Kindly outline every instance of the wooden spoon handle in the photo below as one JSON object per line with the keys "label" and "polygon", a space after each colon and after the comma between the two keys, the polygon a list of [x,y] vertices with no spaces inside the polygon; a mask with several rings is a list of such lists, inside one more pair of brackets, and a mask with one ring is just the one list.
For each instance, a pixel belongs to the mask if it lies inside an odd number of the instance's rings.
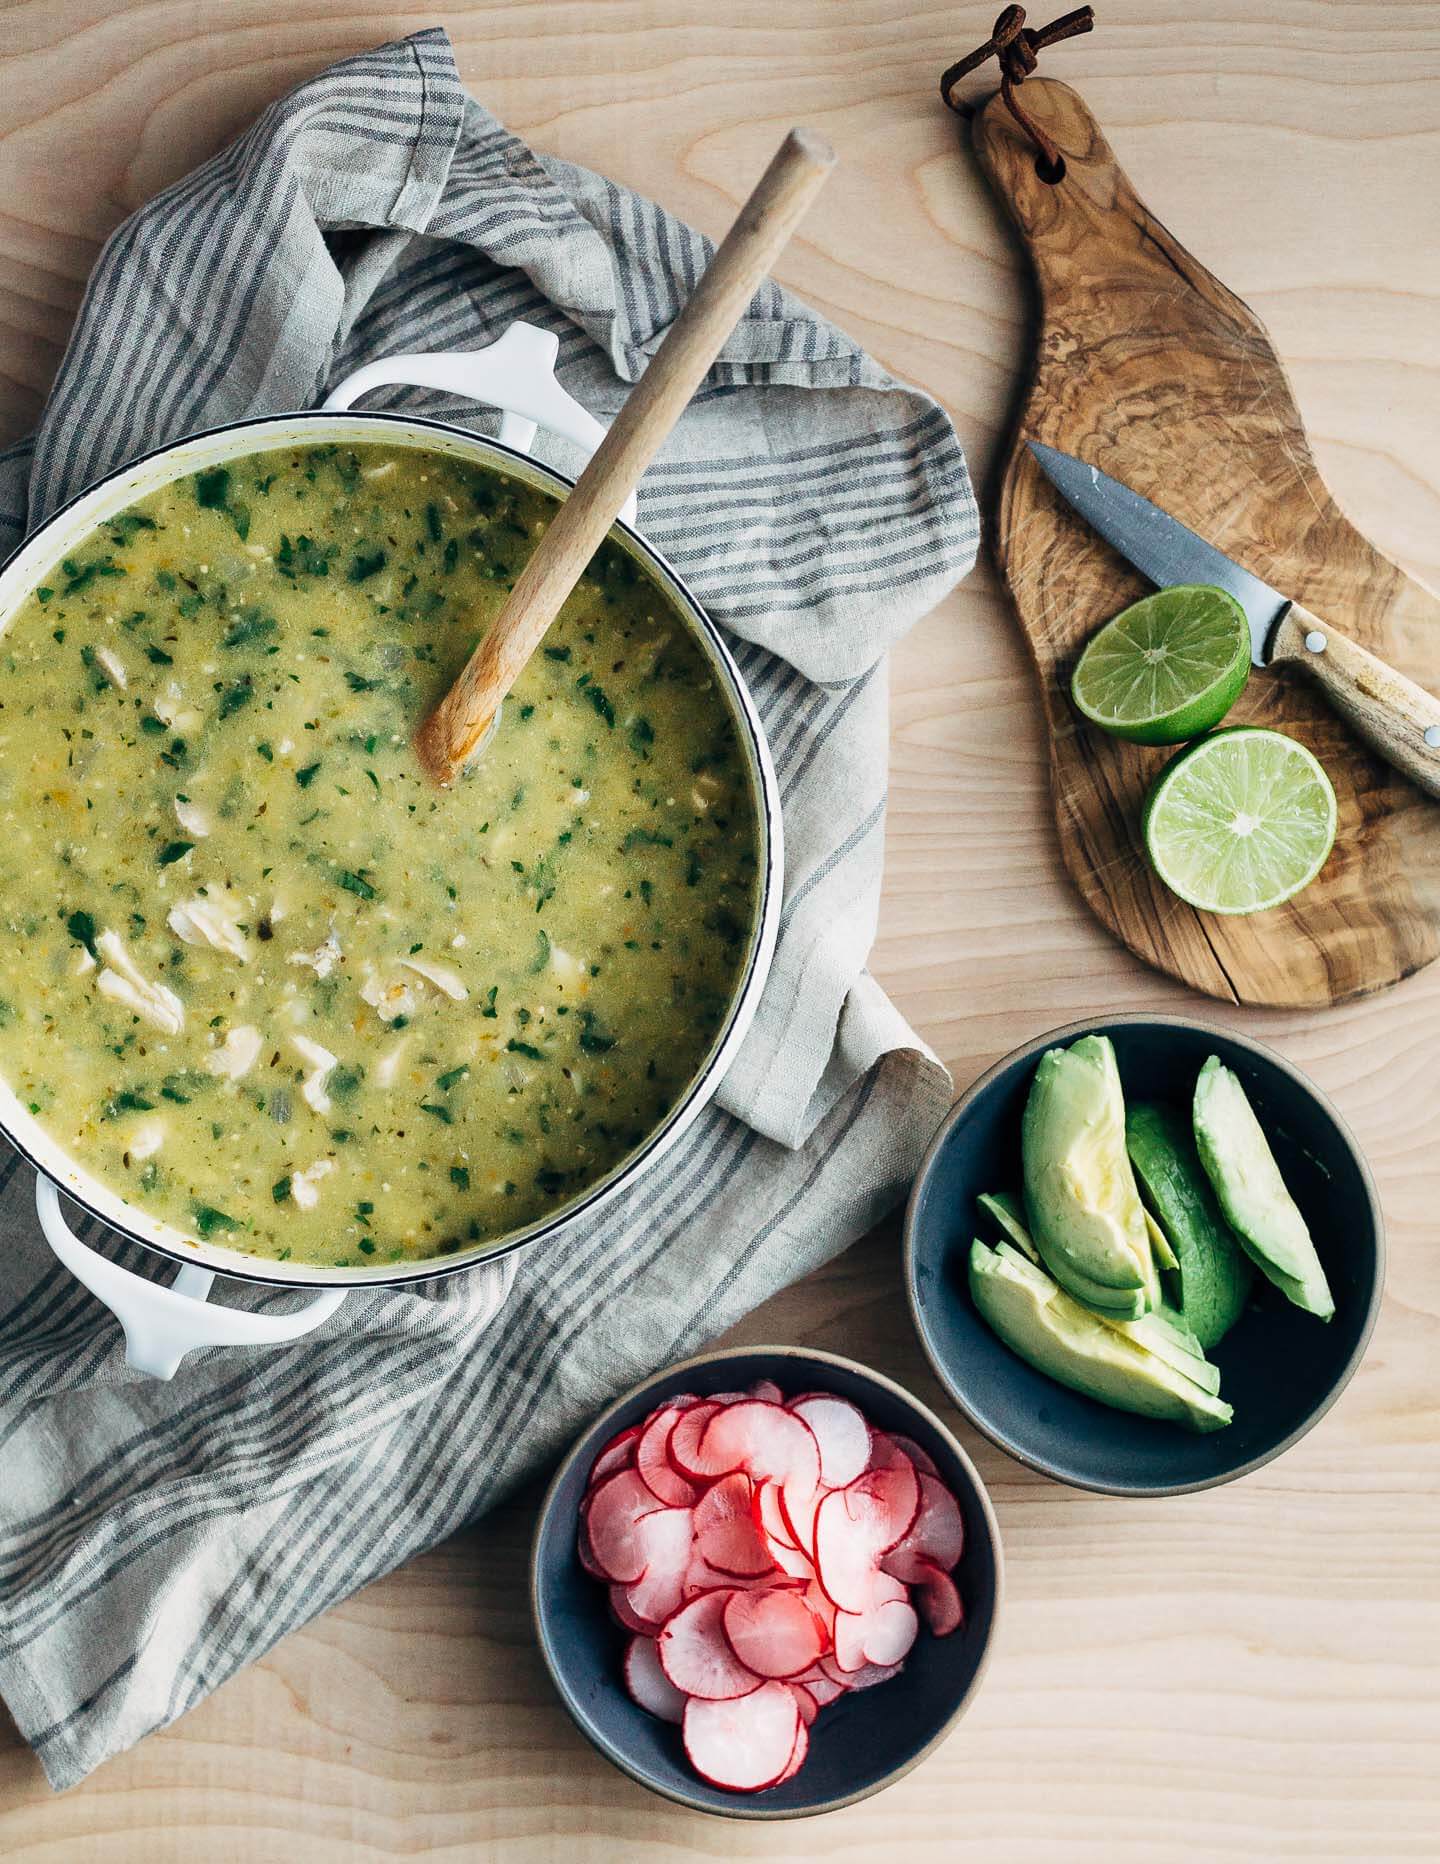
{"label": "wooden spoon handle", "polygon": [[1440,798],[1440,699],[1298,603],[1293,603],[1281,622],[1270,646],[1269,665],[1293,665],[1306,673],[1322,690],[1330,704],[1370,748],[1432,798]]}
{"label": "wooden spoon handle", "polygon": [[829,174],[836,157],[827,142],[810,132],[795,128],[784,141],[569,496],[556,512],[498,617],[447,694],[417,732],[416,749],[426,773],[441,786],[451,782],[487,731],[501,704],[617,518],[622,505],[695,393],[724,343]]}

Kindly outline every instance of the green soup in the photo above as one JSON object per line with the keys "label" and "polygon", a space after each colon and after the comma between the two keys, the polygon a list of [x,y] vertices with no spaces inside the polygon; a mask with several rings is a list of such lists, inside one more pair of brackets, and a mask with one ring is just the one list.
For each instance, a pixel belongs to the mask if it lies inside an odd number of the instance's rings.
{"label": "green soup", "polygon": [[425,450],[368,444],[259,453],[169,484],[104,524],[32,592],[0,638],[0,1073],[67,1154],[123,1196],[190,1235],[267,1257],[352,1266],[434,1257],[498,1239],[572,1201],[640,1146],[682,1098],[727,1020],[750,952],[756,912],[756,827],[749,767],[712,667],[662,592],[615,546],[604,547],[505,705],[499,729],[462,785],[441,795],[422,778],[409,740],[492,619],[555,506],[550,497],[481,467]]}

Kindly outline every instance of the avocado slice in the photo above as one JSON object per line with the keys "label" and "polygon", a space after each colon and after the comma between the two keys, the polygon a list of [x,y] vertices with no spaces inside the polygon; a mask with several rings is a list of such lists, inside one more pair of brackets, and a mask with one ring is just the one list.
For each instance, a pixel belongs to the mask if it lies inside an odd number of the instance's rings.
{"label": "avocado slice", "polygon": [[1134,1320],[1160,1303],[1158,1274],[1124,1140],[1124,1101],[1114,1049],[1106,1036],[1085,1036],[1066,1049],[1051,1049],[1041,1056],[1022,1121],[1022,1155],[1028,1223],[1045,1267],[1073,1296],[1105,1313]]}
{"label": "avocado slice", "polygon": [[[1134,1320],[1101,1313],[1098,1318],[1184,1373],[1212,1395],[1219,1391],[1220,1372],[1205,1359],[1202,1345],[1180,1312],[1164,1303],[1159,1308]],[[982,1212],[992,1218],[1008,1240],[997,1245],[1003,1256],[1012,1244],[1033,1264],[1041,1267],[1041,1259],[1030,1232],[1023,1222],[1019,1200],[1011,1193],[980,1194],[976,1202]]]}
{"label": "avocado slice", "polygon": [[1025,1361],[1061,1383],[1114,1408],[1175,1422],[1195,1431],[1213,1431],[1231,1422],[1232,1407],[1077,1304],[1044,1272],[1005,1244],[994,1250],[975,1239],[969,1258],[969,1287],[977,1310],[1000,1338]]}
{"label": "avocado slice", "polygon": [[991,1218],[1004,1236],[1020,1250],[1033,1264],[1040,1265],[1041,1258],[1024,1220],[1021,1199],[1011,1192],[981,1193],[976,1200],[980,1211]]}
{"label": "avocado slice", "polygon": [[[1161,1270],[1174,1271],[1180,1266],[1166,1233],[1147,1206],[1143,1214],[1155,1261]],[[1132,1168],[1135,1163],[1132,1156]]]}
{"label": "avocado slice", "polygon": [[1293,1303],[1327,1321],[1334,1316],[1335,1303],[1304,1218],[1286,1188],[1277,1163],[1239,1078],[1215,1056],[1210,1056],[1199,1073],[1194,1096],[1194,1130],[1199,1157],[1224,1214],[1252,1261]]}
{"label": "avocado slice", "polygon": [[1141,1189],[1154,1207],[1176,1250],[1180,1310],[1204,1349],[1215,1346],[1239,1317],[1249,1297],[1254,1270],[1226,1222],[1200,1162],[1192,1129],[1179,1113],[1162,1105],[1140,1103],[1126,1110],[1126,1143]]}

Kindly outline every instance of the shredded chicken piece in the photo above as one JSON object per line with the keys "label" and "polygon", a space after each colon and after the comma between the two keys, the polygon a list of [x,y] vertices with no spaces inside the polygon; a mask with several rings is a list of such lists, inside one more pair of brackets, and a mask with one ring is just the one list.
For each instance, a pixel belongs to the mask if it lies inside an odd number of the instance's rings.
{"label": "shredded chicken piece", "polygon": [[360,995],[363,1001],[375,1009],[381,1020],[388,1023],[403,1015],[407,1017],[413,1015],[417,1007],[417,1000],[414,990],[403,980],[386,985],[373,970],[369,969],[360,987]]}
{"label": "shredded chicken piece", "polygon": [[311,967],[320,979],[325,979],[344,956],[332,924],[323,943],[310,952],[291,953],[287,961],[290,965],[306,965]]}
{"label": "shredded chicken piece", "polygon": [[106,960],[106,967],[97,975],[96,986],[102,996],[120,1003],[167,1034],[179,1035],[184,1029],[184,1007],[180,998],[165,986],[149,982],[137,968],[117,933],[108,929],[96,939],[97,952]]}
{"label": "shredded chicken piece", "polygon": [[468,989],[458,975],[448,967],[412,958],[405,958],[400,960],[402,966],[411,970],[439,989],[453,1001],[465,1001],[468,997]]}
{"label": "shredded chicken piece", "polygon": [[249,945],[235,917],[236,909],[243,909],[240,901],[230,894],[198,895],[187,901],[177,903],[168,914],[167,925],[185,944],[207,946],[247,963],[250,956]]}
{"label": "shredded chicken piece", "polygon": [[258,1058],[263,1044],[259,1030],[249,1025],[238,1025],[228,1031],[222,1044],[205,1056],[205,1066],[213,1074],[231,1080],[238,1080],[248,1072]]}
{"label": "shredded chicken piece", "polygon": [[154,1155],[163,1143],[165,1132],[164,1122],[159,1119],[150,1119],[141,1123],[130,1136],[126,1149],[133,1160],[143,1161]]}
{"label": "shredded chicken piece", "polygon": [[95,659],[109,681],[119,692],[127,690],[128,678],[123,664],[112,650],[103,647],[96,650]]}
{"label": "shredded chicken piece", "polygon": [[174,813],[181,828],[198,839],[208,836],[211,831],[208,818],[200,807],[194,803],[177,796],[173,802]]}
{"label": "shredded chicken piece", "polygon": [[410,1041],[409,1036],[400,1038],[377,1062],[374,1071],[374,1079],[379,1086],[387,1089],[393,1085],[399,1067]]}
{"label": "shredded chicken piece", "polygon": [[587,968],[584,962],[557,944],[551,943],[549,964],[559,978],[567,983],[578,983],[585,977]]}
{"label": "shredded chicken piece", "polygon": [[333,1160],[322,1158],[303,1171],[291,1174],[291,1195],[297,1206],[305,1210],[313,1209],[319,1202],[318,1181],[331,1173],[335,1168]]}
{"label": "shredded chicken piece", "polygon": [[178,682],[172,680],[167,683],[165,691],[151,702],[154,714],[173,729],[183,732],[191,731],[201,723],[201,715],[196,709],[186,706],[184,696]]}
{"label": "shredded chicken piece", "polygon": [[304,1036],[291,1036],[290,1045],[311,1070],[302,1081],[301,1093],[306,1102],[315,1112],[323,1114],[329,1111],[332,1102],[324,1087],[329,1073],[338,1065],[338,1058],[321,1045]]}

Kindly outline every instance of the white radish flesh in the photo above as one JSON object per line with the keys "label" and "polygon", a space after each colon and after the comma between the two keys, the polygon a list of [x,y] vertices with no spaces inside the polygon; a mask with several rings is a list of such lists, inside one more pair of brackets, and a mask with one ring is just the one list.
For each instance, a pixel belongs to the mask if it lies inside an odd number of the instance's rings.
{"label": "white radish flesh", "polygon": [[637,1531],[640,1520],[663,1507],[634,1470],[624,1470],[607,1480],[594,1492],[587,1516],[591,1550],[595,1560],[610,1580],[630,1585],[642,1576],[646,1564],[645,1551]]}
{"label": "white radish flesh", "polygon": [[820,1481],[829,1488],[845,1486],[866,1470],[871,1458],[871,1431],[860,1411],[846,1400],[828,1395],[817,1395],[796,1400],[790,1407],[792,1413],[806,1423],[816,1438],[820,1456]]}
{"label": "white radish flesh", "polygon": [[685,1707],[682,1730],[685,1751],[696,1771],[709,1783],[732,1791],[758,1791],[778,1783],[791,1763],[801,1725],[795,1697],[784,1683],[768,1682],[740,1700],[691,1700]]}
{"label": "white radish flesh", "polygon": [[735,1654],[747,1668],[766,1678],[785,1679],[800,1675],[818,1661],[825,1646],[825,1637],[819,1625],[799,1594],[782,1591],[733,1592],[726,1604],[722,1620],[724,1632]]}
{"label": "white radish flesh", "polygon": [[667,1622],[657,1640],[657,1653],[666,1675],[675,1687],[689,1696],[706,1700],[728,1700],[748,1694],[759,1688],[762,1680],[739,1661],[723,1631],[723,1613],[731,1594],[727,1591],[710,1591],[694,1599]]}
{"label": "white radish flesh", "polygon": [[681,1724],[687,1698],[667,1679],[660,1665],[654,1639],[635,1635],[627,1647],[623,1667],[626,1688],[637,1705],[662,1721],[676,1725]]}

